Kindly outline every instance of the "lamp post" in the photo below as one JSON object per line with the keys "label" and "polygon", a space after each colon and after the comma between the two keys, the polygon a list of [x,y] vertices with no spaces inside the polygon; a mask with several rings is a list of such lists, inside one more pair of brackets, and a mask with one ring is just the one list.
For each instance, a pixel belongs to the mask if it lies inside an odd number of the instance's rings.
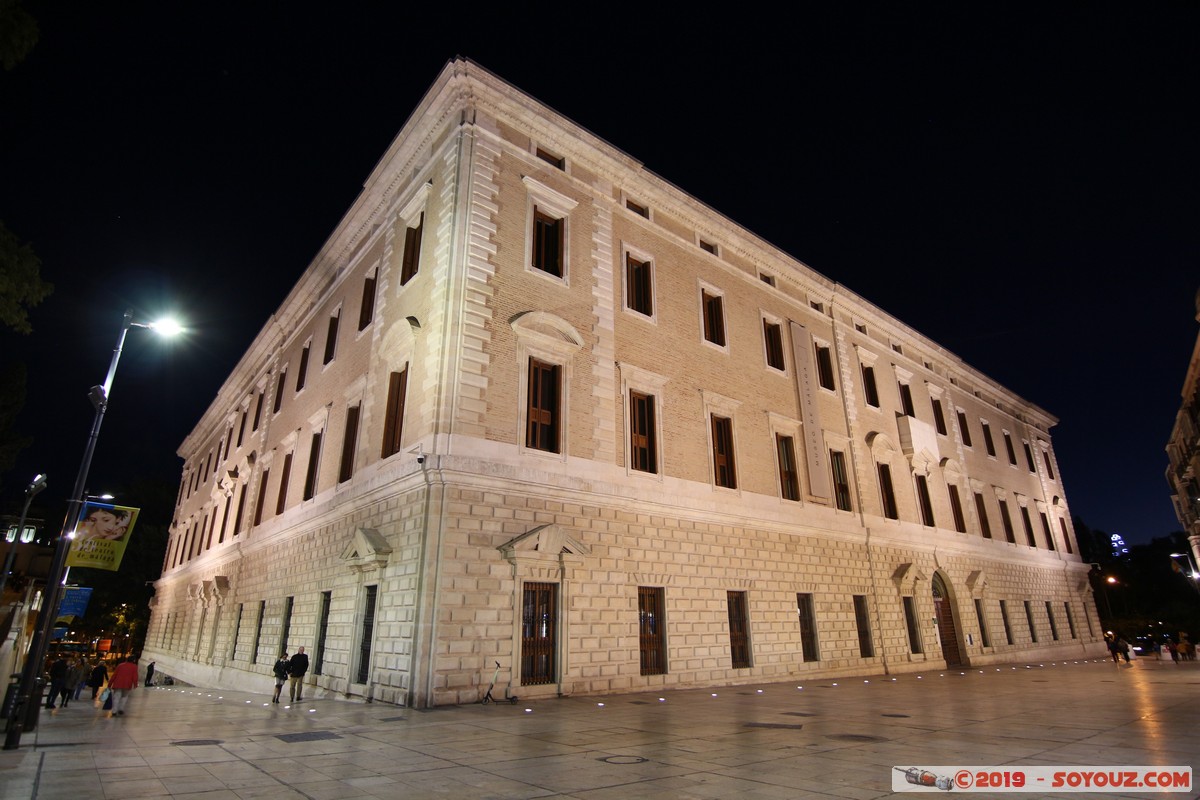
{"label": "lamp post", "polygon": [[1184,552],[1180,553],[1170,553],[1171,558],[1177,558],[1181,557],[1185,558],[1190,569],[1189,576],[1192,580],[1193,587],[1200,591],[1200,586],[1197,586],[1197,581],[1200,580],[1200,570],[1197,570],[1196,565],[1189,552]]}
{"label": "lamp post", "polygon": [[0,575],[0,598],[2,598],[15,556],[17,544],[23,532],[28,510],[34,496],[46,487],[47,475],[38,473],[25,491],[26,497],[19,520],[14,541],[10,543],[3,567],[3,571]]}
{"label": "lamp post", "polygon": [[91,389],[88,395],[95,409],[95,414],[74,487],[68,499],[68,510],[61,533],[58,538],[36,627],[22,673],[16,701],[9,715],[3,750],[11,750],[19,747],[21,734],[24,726],[25,708],[40,679],[42,664],[53,629],[62,592],[66,559],[83,506],[89,470],[98,437],[110,396],[113,381],[129,329],[134,327],[157,330],[165,335],[173,335],[181,330],[177,323],[166,321],[154,323],[139,323],[133,321],[132,311],[126,311],[104,383]]}

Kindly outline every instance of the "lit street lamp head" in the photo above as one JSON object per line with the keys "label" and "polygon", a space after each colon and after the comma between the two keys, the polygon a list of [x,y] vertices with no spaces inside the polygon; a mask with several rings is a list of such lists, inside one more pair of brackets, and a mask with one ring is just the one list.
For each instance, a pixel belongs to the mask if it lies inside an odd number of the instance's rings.
{"label": "lit street lamp head", "polygon": [[170,317],[166,317],[155,321],[147,323],[129,322],[130,326],[149,329],[154,331],[160,335],[170,338],[183,332],[184,328],[178,321]]}

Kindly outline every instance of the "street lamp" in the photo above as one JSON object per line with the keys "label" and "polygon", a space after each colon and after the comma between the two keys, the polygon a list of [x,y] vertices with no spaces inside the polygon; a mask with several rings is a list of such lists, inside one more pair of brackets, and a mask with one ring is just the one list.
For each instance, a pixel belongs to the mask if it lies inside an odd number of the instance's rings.
{"label": "street lamp", "polygon": [[34,496],[46,487],[47,475],[38,473],[25,491],[26,497],[18,523],[16,536],[10,544],[5,560],[2,574],[0,574],[0,599],[2,597],[15,556],[17,543],[22,535],[29,507]]}
{"label": "street lamp", "polygon": [[1196,565],[1189,552],[1183,552],[1181,553],[1170,553],[1169,555],[1173,558],[1183,557],[1186,558],[1191,571],[1190,571],[1189,575],[1194,581],[1200,579],[1200,570],[1197,570]]}
{"label": "street lamp", "polygon": [[22,673],[16,701],[10,712],[3,749],[10,750],[19,748],[25,715],[24,710],[39,679],[43,661],[52,632],[62,592],[66,559],[71,542],[71,536],[79,524],[90,466],[101,426],[111,394],[111,388],[129,328],[142,328],[154,330],[168,336],[178,334],[182,329],[177,322],[166,320],[150,323],[133,322],[133,311],[126,311],[104,383],[91,389],[88,395],[95,409],[94,419],[74,487],[68,499],[68,510],[63,527],[58,538],[47,580],[46,592]]}

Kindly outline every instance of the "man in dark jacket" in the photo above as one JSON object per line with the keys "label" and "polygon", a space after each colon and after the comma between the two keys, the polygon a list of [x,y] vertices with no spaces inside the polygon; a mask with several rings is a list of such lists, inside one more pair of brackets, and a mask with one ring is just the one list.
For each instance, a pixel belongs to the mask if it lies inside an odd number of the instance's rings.
{"label": "man in dark jacket", "polygon": [[[51,665],[49,669],[50,683],[50,689],[46,704],[46,709],[55,709],[54,699],[63,693],[68,679],[69,666],[63,657],[59,656]],[[65,697],[63,701],[64,708],[67,703]]]}
{"label": "man in dark jacket", "polygon": [[289,664],[289,674],[290,678],[289,689],[289,694],[292,702],[302,700],[303,680],[309,666],[309,659],[305,653],[305,649],[302,645],[291,658]]}

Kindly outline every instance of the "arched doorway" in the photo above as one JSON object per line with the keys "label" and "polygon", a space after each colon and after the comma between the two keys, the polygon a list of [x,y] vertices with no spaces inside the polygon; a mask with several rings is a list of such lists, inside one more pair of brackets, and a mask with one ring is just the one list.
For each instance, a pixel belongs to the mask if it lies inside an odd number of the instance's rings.
{"label": "arched doorway", "polygon": [[953,611],[953,604],[948,590],[940,573],[935,573],[931,582],[933,600],[934,602],[942,653],[948,667],[955,667],[964,665],[954,620]]}

